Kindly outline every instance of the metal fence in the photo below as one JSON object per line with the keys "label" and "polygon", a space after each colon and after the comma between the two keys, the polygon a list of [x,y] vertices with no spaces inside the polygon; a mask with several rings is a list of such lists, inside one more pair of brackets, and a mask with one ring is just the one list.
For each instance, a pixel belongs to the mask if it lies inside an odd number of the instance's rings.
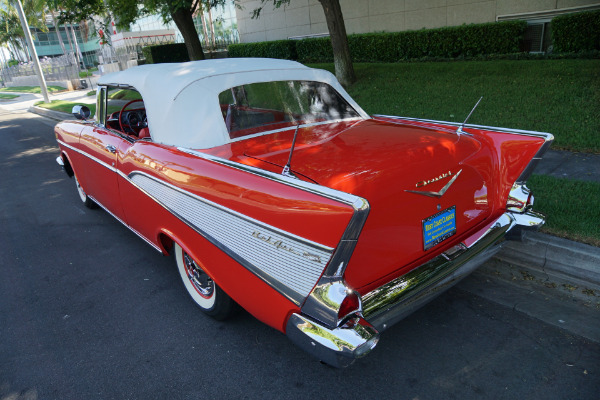
{"label": "metal fence", "polygon": [[[69,81],[79,79],[79,70],[73,54],[54,58],[44,58],[40,59],[40,64],[46,81]],[[27,81],[27,77],[36,77],[34,64],[31,62],[4,68],[0,71],[0,75],[5,85],[20,85],[21,82]]]}

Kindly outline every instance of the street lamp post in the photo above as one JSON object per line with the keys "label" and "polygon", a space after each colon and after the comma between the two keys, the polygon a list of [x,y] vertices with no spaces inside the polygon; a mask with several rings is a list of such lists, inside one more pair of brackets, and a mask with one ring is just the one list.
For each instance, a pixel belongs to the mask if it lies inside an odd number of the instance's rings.
{"label": "street lamp post", "polygon": [[43,75],[42,71],[37,54],[33,42],[27,21],[22,7],[21,0],[15,0],[17,10],[25,37],[26,38],[30,53],[33,59],[35,71],[36,71],[45,103],[50,103],[45,79]]}

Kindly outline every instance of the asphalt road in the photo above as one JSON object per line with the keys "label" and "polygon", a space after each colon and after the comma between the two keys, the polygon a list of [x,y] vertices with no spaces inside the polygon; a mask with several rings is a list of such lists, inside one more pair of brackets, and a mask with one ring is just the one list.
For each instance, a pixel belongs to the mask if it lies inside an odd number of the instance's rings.
{"label": "asphalt road", "polygon": [[456,287],[383,334],[376,351],[344,370],[336,370],[320,364],[289,341],[284,335],[268,327],[244,312],[228,322],[218,322],[204,316],[187,297],[172,259],[162,256],[105,212],[84,208],[77,195],[73,181],[54,163],[58,153],[50,121],[30,114],[8,114],[0,108],[0,363],[0,399],[136,399],[305,398],[496,399],[597,399],[600,387],[600,345]]}

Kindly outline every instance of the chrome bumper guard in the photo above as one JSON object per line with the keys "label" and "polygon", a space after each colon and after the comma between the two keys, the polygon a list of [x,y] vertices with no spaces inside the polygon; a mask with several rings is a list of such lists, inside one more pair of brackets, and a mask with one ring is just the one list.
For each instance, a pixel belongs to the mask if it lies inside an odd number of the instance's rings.
{"label": "chrome bumper guard", "polygon": [[342,368],[348,366],[356,359],[368,354],[375,346],[379,338],[378,331],[363,319],[359,317],[349,320],[343,325],[334,329],[330,329],[315,321],[305,316],[294,313],[289,319],[286,328],[286,333],[290,340],[301,348],[319,359],[325,363],[338,368]]}
{"label": "chrome bumper guard", "polygon": [[498,252],[501,248],[506,234],[513,228],[538,228],[546,221],[542,214],[529,210],[522,213],[506,212],[490,225],[444,253],[406,274],[395,279],[368,293],[362,297],[363,313],[364,318],[359,316],[343,325],[331,329],[304,315],[292,314],[287,323],[286,334],[295,344],[327,364],[337,367],[344,367],[349,365],[357,358],[364,356],[374,348],[379,338],[379,333],[390,327],[457,283]]}

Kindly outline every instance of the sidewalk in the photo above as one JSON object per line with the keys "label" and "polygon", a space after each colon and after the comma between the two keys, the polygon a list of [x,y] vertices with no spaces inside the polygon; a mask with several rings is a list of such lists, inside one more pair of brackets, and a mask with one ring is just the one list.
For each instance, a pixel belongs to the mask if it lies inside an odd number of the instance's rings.
{"label": "sidewalk", "polygon": [[[18,92],[2,91],[3,94],[14,94],[20,97],[10,100],[6,100],[0,101],[0,107],[8,111],[15,113],[21,113],[28,112],[36,102],[43,101],[43,96],[40,94],[35,94]],[[57,93],[50,93],[49,96],[50,101],[55,100],[62,100],[84,104],[95,103],[95,96],[87,96],[87,94],[91,89],[87,89],[61,92]],[[65,115],[64,113],[60,113],[56,116],[60,117],[60,114]],[[70,119],[62,117],[61,119]]]}
{"label": "sidewalk", "polygon": [[566,178],[587,181],[600,182],[600,154],[594,154],[576,153],[565,151],[548,150],[536,168],[533,174],[538,174],[547,175],[559,178]]}
{"label": "sidewalk", "polygon": [[[551,281],[561,287],[566,287],[575,296],[600,303],[600,248],[538,232],[528,232],[523,242],[509,241],[495,259],[512,268],[519,268],[521,275],[540,278],[547,283]],[[544,155],[533,174],[539,174],[562,178],[587,181],[600,183],[600,155],[595,154],[575,153],[566,151],[550,150]],[[590,204],[594,207],[599,205]]]}

